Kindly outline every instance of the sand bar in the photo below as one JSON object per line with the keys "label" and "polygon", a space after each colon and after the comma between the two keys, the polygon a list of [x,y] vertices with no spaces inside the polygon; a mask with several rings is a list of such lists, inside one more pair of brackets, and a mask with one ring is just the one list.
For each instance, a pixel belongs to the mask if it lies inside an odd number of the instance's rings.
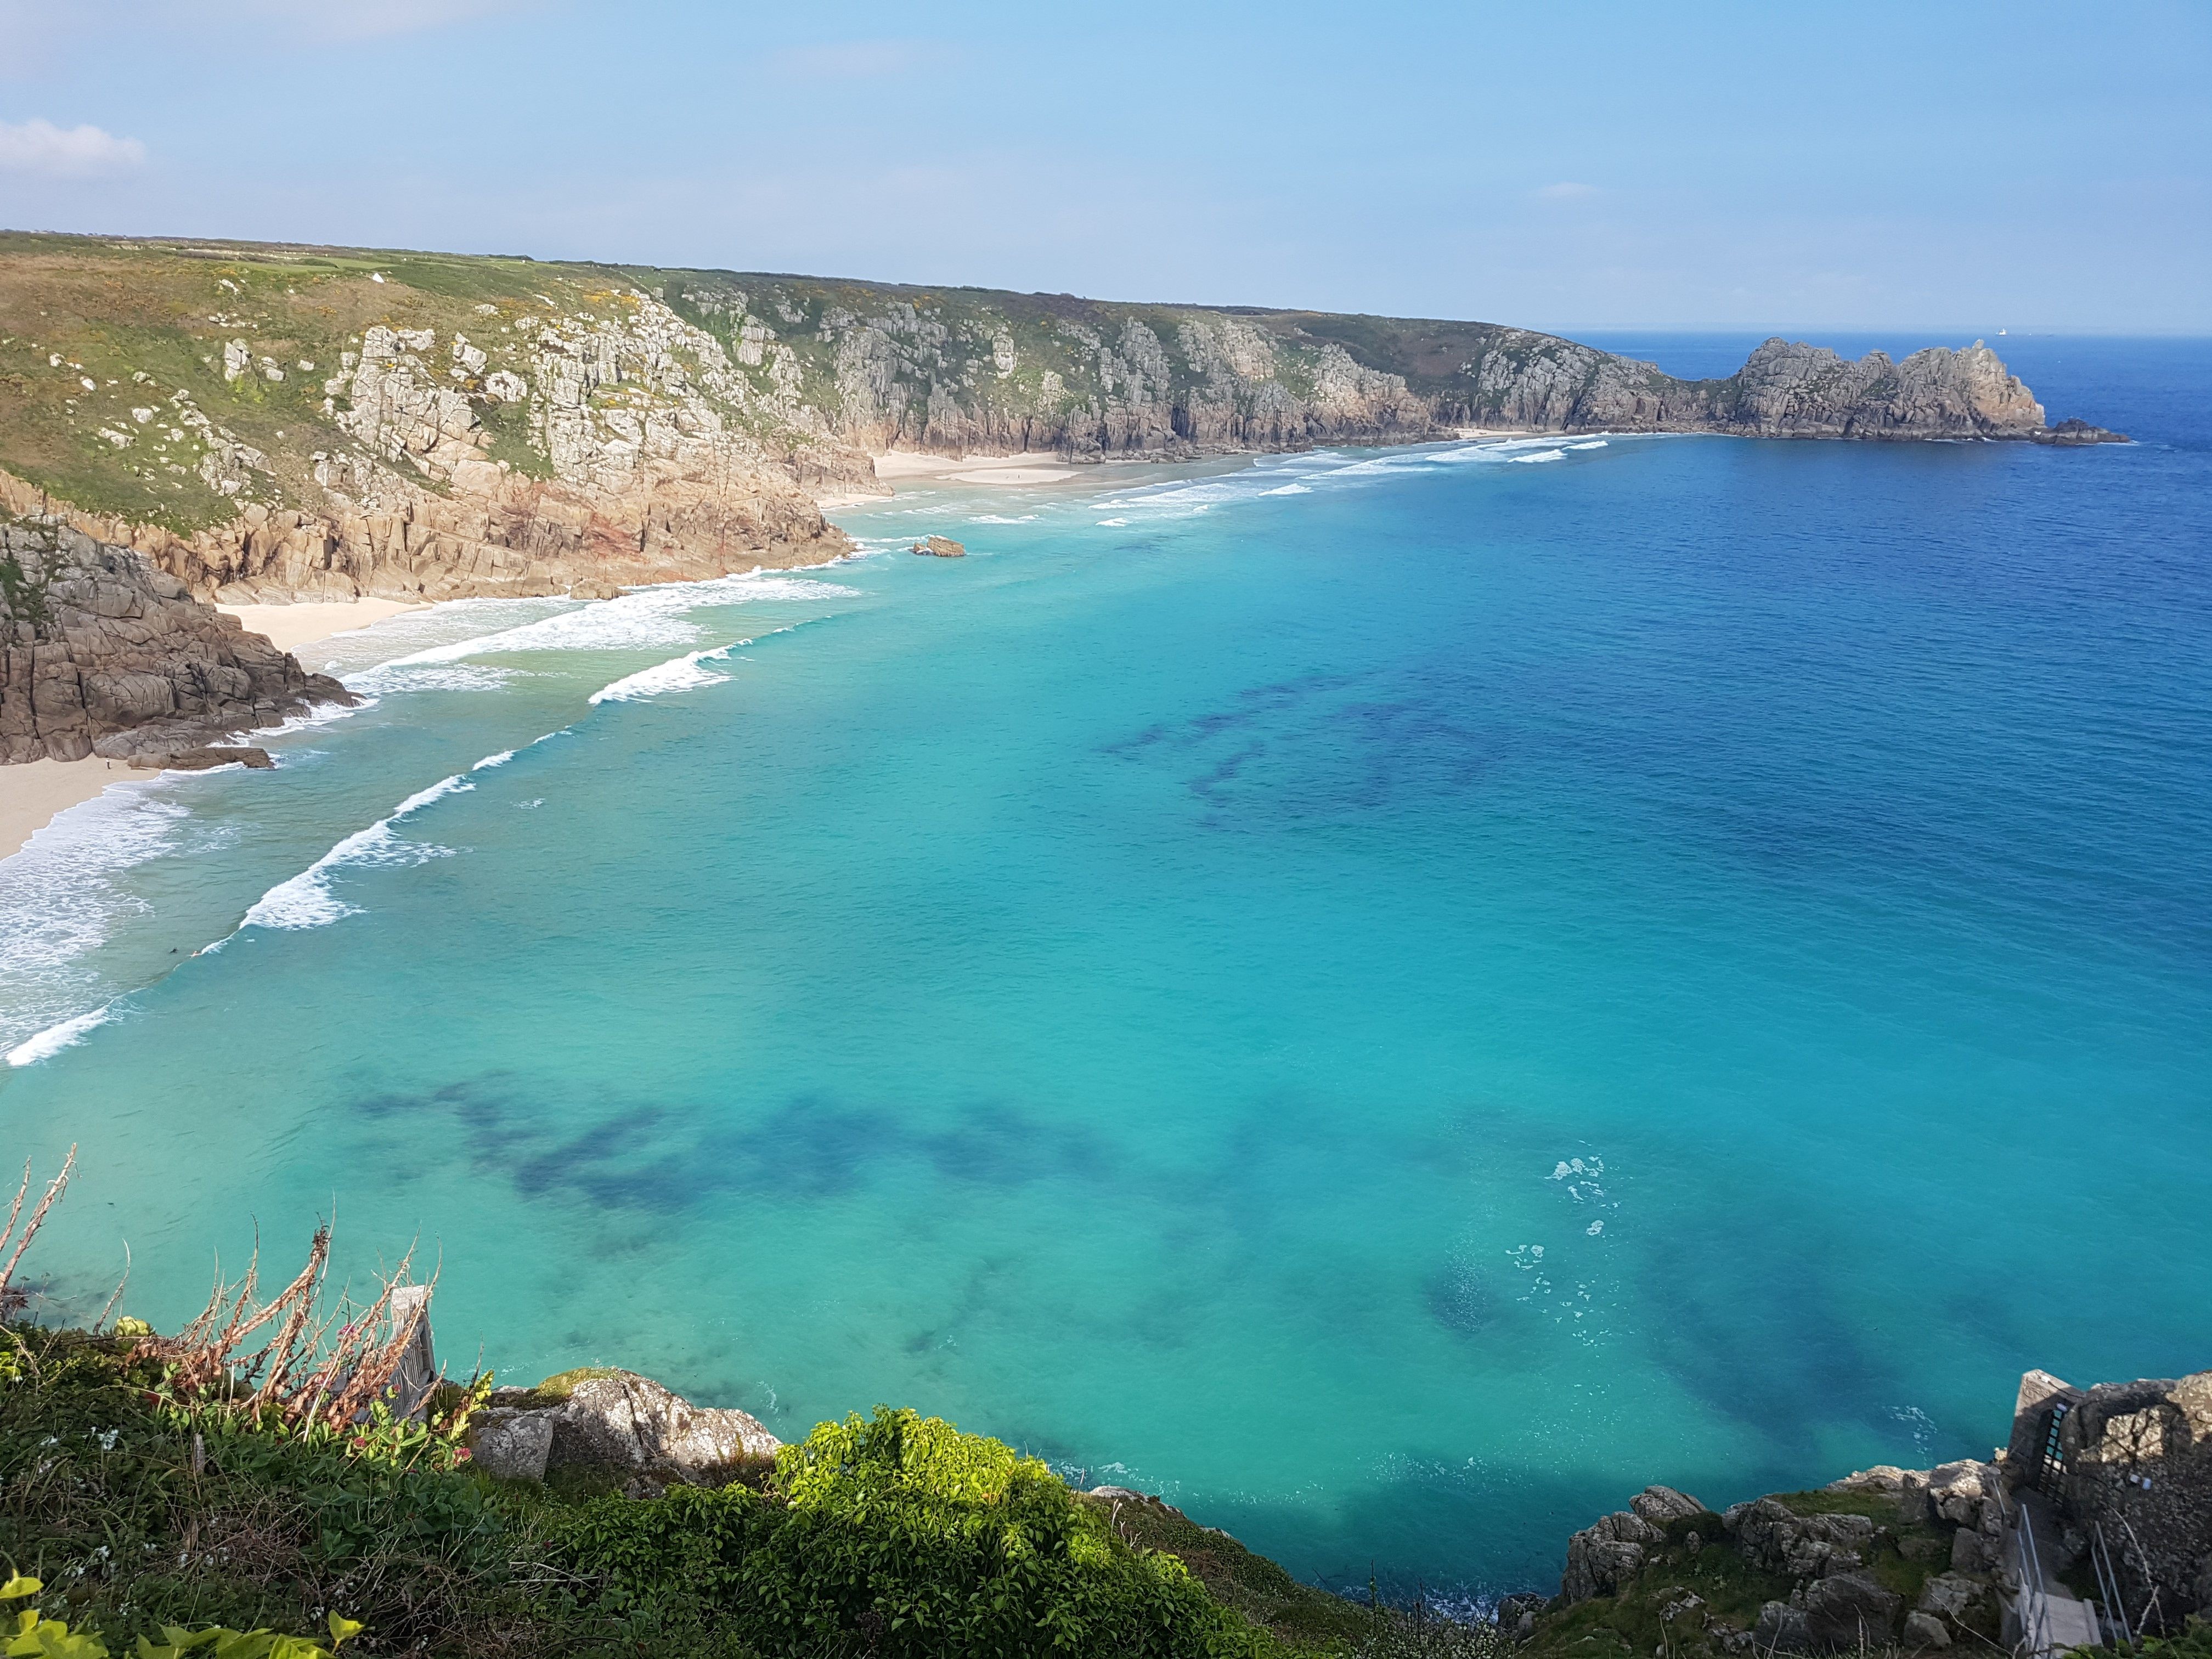
{"label": "sand bar", "polygon": [[[149,779],[150,772],[95,757],[71,763],[48,759],[0,767],[0,860],[13,854],[62,811],[99,795],[111,784]],[[239,617],[248,630],[263,634],[287,652],[424,606],[388,599],[364,599],[350,601],[216,607]]]}

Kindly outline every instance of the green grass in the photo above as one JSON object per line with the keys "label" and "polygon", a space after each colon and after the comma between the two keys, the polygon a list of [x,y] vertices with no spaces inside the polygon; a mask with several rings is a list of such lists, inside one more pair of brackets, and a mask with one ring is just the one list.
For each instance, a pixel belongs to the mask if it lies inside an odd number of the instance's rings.
{"label": "green grass", "polygon": [[[612,1495],[605,1480],[525,1485],[297,1438],[158,1405],[159,1375],[118,1339],[15,1325],[0,1333],[0,1563],[44,1582],[36,1610],[127,1652],[132,1638],[167,1624],[314,1632],[331,1609],[365,1621],[359,1652],[534,1656],[870,1656],[872,1659],[1026,1659],[1054,1653],[1153,1655],[1156,1659],[1280,1659],[1317,1653],[1392,1659],[1492,1659],[1496,1632],[1357,1608],[1293,1580],[1275,1565],[1155,1504],[1138,1515],[1076,1496],[1034,1459],[908,1412],[824,1425],[784,1455],[763,1487],[675,1488],[648,1502]],[[547,1379],[537,1398],[562,1400],[595,1369]]]}

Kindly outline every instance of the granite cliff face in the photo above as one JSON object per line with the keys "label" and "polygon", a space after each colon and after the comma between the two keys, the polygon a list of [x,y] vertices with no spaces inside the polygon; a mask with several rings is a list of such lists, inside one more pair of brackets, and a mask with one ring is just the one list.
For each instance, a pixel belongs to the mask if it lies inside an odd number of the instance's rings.
{"label": "granite cliff face", "polygon": [[[191,598],[183,584],[128,549],[103,544],[64,526],[0,523],[0,763],[100,756],[153,765],[241,730],[272,727],[316,703],[354,701],[337,682],[306,671],[260,635],[243,631],[235,619]],[[214,758],[258,758],[258,750]]]}
{"label": "granite cliff face", "polygon": [[2042,407],[1984,344],[1849,362],[1824,349],[1771,340],[1729,379],[1681,382],[1646,364],[1529,331],[1474,323],[1090,301],[1070,296],[352,250],[0,234],[0,504],[16,513],[58,512],[102,540],[134,548],[195,594],[224,600],[613,592],[621,586],[821,562],[848,548],[817,502],[880,490],[870,458],[897,447],[959,457],[1042,450],[1069,459],[1160,458],[1445,438],[1474,425],[1548,431],[1705,431],[1765,436],[2095,441],[2112,436],[2077,421],[2046,428]]}

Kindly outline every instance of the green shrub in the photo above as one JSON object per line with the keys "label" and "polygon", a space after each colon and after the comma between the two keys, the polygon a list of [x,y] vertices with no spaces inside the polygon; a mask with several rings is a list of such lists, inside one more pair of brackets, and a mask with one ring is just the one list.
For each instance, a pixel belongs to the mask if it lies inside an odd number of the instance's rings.
{"label": "green shrub", "polygon": [[594,1599],[610,1612],[630,1615],[667,1609],[686,1594],[708,1603],[720,1629],[769,1650],[865,1649],[886,1659],[915,1659],[954,1653],[988,1659],[1075,1653],[1191,1659],[1265,1655],[1273,1639],[1211,1600],[1175,1557],[1128,1547],[1038,1461],[912,1412],[879,1407],[873,1418],[826,1424],[780,1455],[773,1491],[676,1489],[650,1503],[603,1498],[584,1505],[553,1537],[556,1563],[598,1588]]}

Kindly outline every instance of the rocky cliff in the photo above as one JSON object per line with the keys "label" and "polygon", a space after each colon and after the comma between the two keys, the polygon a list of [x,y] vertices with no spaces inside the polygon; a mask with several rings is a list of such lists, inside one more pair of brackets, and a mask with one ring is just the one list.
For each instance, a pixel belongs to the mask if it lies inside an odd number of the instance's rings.
{"label": "rocky cliff", "polygon": [[1653,1486],[1571,1539],[1558,1596],[1509,1596],[1501,1622],[1540,1658],[1627,1650],[1680,1655],[1943,1649],[1985,1642],[2036,1653],[2129,1633],[2178,1630],[2212,1611],[2212,1374],[2078,1389],[2038,1370],[2022,1378],[2009,1443],[1988,1462],[1965,1460],[1921,1471],[1878,1466],[1814,1491],[1770,1495],[1714,1513],[1695,1497]]}
{"label": "rocky cliff", "polygon": [[294,658],[189,594],[184,584],[129,549],[104,544],[63,525],[0,522],[0,763],[100,755],[150,765],[198,750],[199,761],[255,755],[209,756],[204,747],[236,731],[271,727],[319,702],[354,701],[334,680],[306,672]]}
{"label": "rocky cliff", "polygon": [[870,458],[897,446],[956,456],[1048,450],[1071,459],[1163,457],[1444,438],[1462,428],[1710,431],[1767,436],[2095,441],[2112,435],[2075,421],[2049,428],[2033,395],[1984,344],[1849,362],[1824,349],[1770,340],[1731,378],[1693,382],[1559,337],[1487,324],[1091,301],[1071,296],[370,251],[0,234],[0,505],[15,513],[58,511],[101,539],[134,548],[195,594],[227,600],[610,592],[623,585],[818,562],[848,547],[817,501],[878,490]]}

